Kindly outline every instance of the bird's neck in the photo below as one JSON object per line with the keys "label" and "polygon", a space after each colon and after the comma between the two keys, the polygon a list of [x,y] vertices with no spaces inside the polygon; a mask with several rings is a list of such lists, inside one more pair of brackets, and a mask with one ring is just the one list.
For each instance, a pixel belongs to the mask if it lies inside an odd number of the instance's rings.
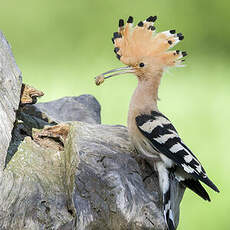
{"label": "bird's neck", "polygon": [[158,94],[158,89],[159,87],[162,74],[158,74],[160,75],[156,77],[142,78],[138,78],[138,84],[136,89],[135,90],[131,99],[130,106],[131,111],[132,109],[132,108],[136,110],[141,113],[148,113],[148,111],[157,110],[158,110],[157,106]]}
{"label": "bird's neck", "polygon": [[[135,121],[135,117],[141,114],[148,114],[152,112],[150,111],[158,111],[157,103],[158,97],[158,90],[162,74],[160,72],[158,76],[150,77],[146,77],[138,78],[138,83],[137,87],[134,92],[130,102],[129,108],[128,119],[128,128],[129,128],[134,125]],[[132,123],[133,125],[130,124]]]}

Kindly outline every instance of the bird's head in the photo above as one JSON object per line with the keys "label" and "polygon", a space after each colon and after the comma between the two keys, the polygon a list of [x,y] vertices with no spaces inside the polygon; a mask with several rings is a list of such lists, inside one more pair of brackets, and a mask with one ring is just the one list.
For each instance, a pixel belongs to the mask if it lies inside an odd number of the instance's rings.
{"label": "bird's head", "polygon": [[140,21],[134,28],[133,26],[133,19],[130,15],[125,25],[123,19],[119,19],[119,26],[118,31],[113,34],[112,40],[115,46],[114,51],[117,57],[120,61],[127,66],[111,70],[100,75],[96,79],[96,84],[99,85],[107,78],[122,74],[129,73],[133,73],[137,76],[139,80],[143,80],[160,77],[165,68],[172,66],[182,66],[182,58],[188,54],[186,52],[182,52],[178,50],[174,51],[167,51],[176,45],[179,41],[183,40],[184,36],[180,33],[178,33],[174,30],[170,30],[158,33],[156,31],[154,24],[157,18],[156,16],[151,16],[144,21]]}

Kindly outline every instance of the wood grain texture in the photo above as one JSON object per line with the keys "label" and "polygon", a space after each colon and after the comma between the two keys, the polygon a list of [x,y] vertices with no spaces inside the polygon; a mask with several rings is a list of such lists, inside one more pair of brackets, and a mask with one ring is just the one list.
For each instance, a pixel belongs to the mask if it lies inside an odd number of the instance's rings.
{"label": "wood grain texture", "polygon": [[[29,105],[28,108],[19,111],[20,123],[15,124],[13,142],[17,143],[17,148],[9,162],[0,181],[0,229],[48,229],[71,230],[93,230],[97,229],[104,230],[166,230],[162,211],[162,199],[159,190],[158,177],[150,163],[137,155],[130,142],[126,127],[86,123],[75,121],[67,121],[56,124],[42,111],[34,113],[27,110],[34,107]],[[172,196],[175,201],[174,211],[177,216],[176,224],[179,220],[179,206],[184,190],[176,181],[172,180],[174,187]],[[89,121],[84,115],[81,120]]]}
{"label": "wood grain texture", "polygon": [[10,141],[11,141],[11,133],[14,125],[16,114],[20,100],[21,87],[22,83],[21,72],[17,66],[9,45],[7,41],[0,30],[0,178],[5,164],[5,160]]}

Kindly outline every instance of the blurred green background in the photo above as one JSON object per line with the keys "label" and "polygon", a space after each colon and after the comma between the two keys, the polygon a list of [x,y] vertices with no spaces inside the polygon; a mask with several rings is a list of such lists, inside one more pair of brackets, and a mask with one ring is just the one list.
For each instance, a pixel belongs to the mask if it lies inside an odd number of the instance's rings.
{"label": "blurred green background", "polygon": [[119,18],[126,18],[130,15],[134,16],[137,22],[151,15],[158,15],[158,20],[156,24],[158,30],[176,29],[185,35],[185,40],[177,47],[188,52],[187,64],[186,68],[170,69],[163,78],[159,94],[159,109],[169,117],[174,123],[184,140],[199,158],[210,176],[222,192],[218,195],[209,189],[212,202],[208,203],[202,200],[190,191],[186,191],[181,207],[179,230],[219,229],[224,230],[230,229],[228,216],[230,212],[230,178],[230,156],[228,142],[230,137],[229,130],[230,109],[229,105],[230,97],[230,80],[229,75],[230,47],[229,43],[230,31],[229,16],[230,1],[212,0],[175,1],[165,0],[160,1],[152,0],[139,1],[109,0],[104,1],[96,0],[70,0],[66,1],[52,0],[13,0],[1,2],[0,15],[0,28],[7,38],[11,45],[18,64],[23,74],[23,81],[43,91],[45,95],[40,101],[53,100],[65,96],[76,96],[82,94],[92,94],[98,99],[102,106],[102,122],[108,124],[126,124],[126,120],[129,101],[136,84],[136,78],[131,75],[121,76],[108,80],[100,87],[96,87],[94,83],[94,76],[110,69],[122,66],[113,53],[113,46],[111,41],[112,33],[116,31]]}

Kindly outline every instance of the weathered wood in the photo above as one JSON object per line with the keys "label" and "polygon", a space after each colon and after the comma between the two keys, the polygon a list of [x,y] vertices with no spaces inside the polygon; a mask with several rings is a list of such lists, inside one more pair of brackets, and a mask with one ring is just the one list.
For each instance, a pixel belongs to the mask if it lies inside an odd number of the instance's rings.
{"label": "weathered wood", "polygon": [[[64,125],[60,126],[56,126],[52,131],[50,127],[41,131],[35,130],[34,141],[28,136],[22,141],[17,151],[11,159],[3,173],[3,177],[0,180],[0,189],[1,193],[0,200],[0,230],[7,229],[7,230],[20,229],[57,229],[63,225],[73,220],[74,210],[72,206],[72,195],[74,180],[74,176],[79,160],[75,147],[72,142],[74,134],[71,125]],[[58,134],[61,139],[65,140],[65,150],[59,141],[52,141],[52,132],[55,138]],[[39,135],[40,132],[40,141]]]}
{"label": "weathered wood", "polygon": [[[5,169],[0,185],[0,190],[2,194],[0,198],[0,229],[25,229],[45,229],[75,229],[79,230],[90,229],[110,230],[141,229],[164,230],[165,226],[162,211],[162,205],[157,176],[149,164],[140,158],[135,159],[136,152],[131,147],[126,127],[83,123],[79,122],[68,122],[53,126],[47,126],[42,129],[33,129],[31,137],[25,134],[24,139],[21,143]],[[179,215],[179,204],[185,190],[173,181],[175,185],[174,196],[178,199],[174,212]],[[29,126],[33,126],[31,119],[27,125],[28,117],[24,116],[25,120],[16,127],[14,135],[20,135],[20,130],[27,132]]]}
{"label": "weathered wood", "polygon": [[5,160],[10,141],[11,141],[11,133],[14,126],[16,115],[16,111],[17,111],[20,100],[21,85],[22,83],[21,73],[17,66],[12,53],[9,45],[7,41],[0,30],[0,178],[5,164]]}

